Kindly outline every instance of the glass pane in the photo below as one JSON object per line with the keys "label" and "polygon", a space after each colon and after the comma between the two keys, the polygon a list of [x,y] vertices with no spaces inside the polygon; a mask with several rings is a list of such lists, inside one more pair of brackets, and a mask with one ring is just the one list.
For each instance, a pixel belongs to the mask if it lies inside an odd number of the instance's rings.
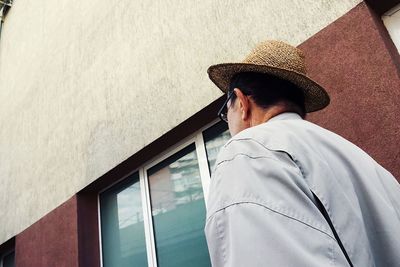
{"label": "glass pane", "polygon": [[147,259],[143,218],[143,212],[140,187],[138,173],[118,184],[100,195],[101,215],[102,248],[103,256],[103,267],[124,267],[147,266]]}
{"label": "glass pane", "polygon": [[206,242],[204,234],[205,215],[205,206],[197,158],[194,144],[190,146],[152,168],[148,170],[149,183],[152,209],[153,223],[155,235],[157,258],[159,267],[202,267],[211,266]]}
{"label": "glass pane", "polygon": [[15,267],[15,252],[12,252],[10,253],[5,256],[4,255],[3,262],[3,267]]}
{"label": "glass pane", "polygon": [[212,175],[214,168],[215,163],[220,149],[231,137],[229,132],[227,123],[222,121],[214,125],[203,132],[203,136],[205,143],[209,168],[210,172],[210,175]]}

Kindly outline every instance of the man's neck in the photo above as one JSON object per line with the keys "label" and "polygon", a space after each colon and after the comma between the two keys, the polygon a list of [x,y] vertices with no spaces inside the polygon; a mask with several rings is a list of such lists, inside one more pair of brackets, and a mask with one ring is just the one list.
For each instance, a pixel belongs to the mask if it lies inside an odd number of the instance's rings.
{"label": "man's neck", "polygon": [[271,107],[267,109],[263,109],[258,107],[254,108],[251,115],[250,127],[252,127],[266,122],[272,118],[287,111],[286,107],[280,105],[276,105]]}

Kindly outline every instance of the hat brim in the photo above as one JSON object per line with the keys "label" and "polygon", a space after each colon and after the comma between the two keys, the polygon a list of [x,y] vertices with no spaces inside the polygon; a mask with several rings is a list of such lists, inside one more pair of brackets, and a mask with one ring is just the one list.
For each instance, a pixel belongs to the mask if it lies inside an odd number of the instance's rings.
{"label": "hat brim", "polygon": [[307,113],[316,111],[324,108],[329,105],[330,100],[329,96],[323,87],[305,75],[291,70],[262,65],[259,65],[247,63],[224,63],[222,64],[212,65],[207,70],[209,77],[214,84],[225,93],[228,92],[231,80],[234,75],[243,72],[255,72],[269,74],[289,81],[299,87],[303,91],[305,98],[305,109]]}

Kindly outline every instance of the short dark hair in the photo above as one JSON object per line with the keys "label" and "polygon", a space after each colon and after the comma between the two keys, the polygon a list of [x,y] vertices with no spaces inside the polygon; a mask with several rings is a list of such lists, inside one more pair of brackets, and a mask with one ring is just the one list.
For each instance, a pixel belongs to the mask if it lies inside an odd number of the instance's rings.
{"label": "short dark hair", "polygon": [[[272,75],[255,72],[243,72],[235,75],[231,80],[229,90],[231,91],[237,88],[241,90],[244,95],[251,96],[255,103],[262,108],[268,108],[279,103],[284,103],[284,104],[288,111],[295,112],[304,118],[306,114],[304,100],[305,102],[303,91],[297,86],[289,81],[280,78]],[[232,102],[236,97],[234,94],[232,100]]]}

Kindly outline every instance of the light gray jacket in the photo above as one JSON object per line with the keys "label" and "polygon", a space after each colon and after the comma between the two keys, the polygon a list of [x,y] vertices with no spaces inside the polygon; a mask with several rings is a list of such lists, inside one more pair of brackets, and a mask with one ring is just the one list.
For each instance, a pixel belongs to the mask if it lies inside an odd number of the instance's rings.
{"label": "light gray jacket", "polygon": [[393,176],[359,148],[336,134],[304,120],[294,113],[285,113],[277,116],[265,123],[245,130],[233,137],[221,150],[215,166],[215,172],[211,181],[205,231],[213,267],[292,266],[349,266],[328,224],[318,208],[313,193],[319,198],[328,212],[339,236],[354,266],[383,266],[387,267],[400,266],[400,186]]}

